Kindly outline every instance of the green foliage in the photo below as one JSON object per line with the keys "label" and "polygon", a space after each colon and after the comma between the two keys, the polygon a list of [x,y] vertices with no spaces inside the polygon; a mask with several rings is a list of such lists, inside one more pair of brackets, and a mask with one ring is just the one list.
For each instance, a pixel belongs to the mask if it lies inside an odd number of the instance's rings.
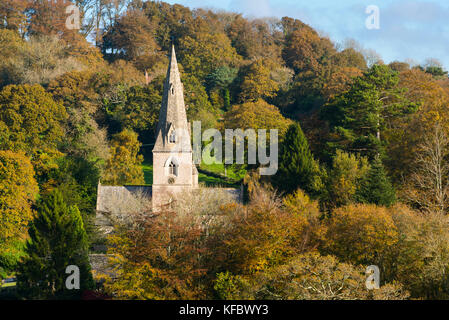
{"label": "green foliage", "polygon": [[[20,271],[22,294],[34,298],[55,298],[67,296],[62,287],[65,264],[77,260],[88,275],[87,245],[96,239],[93,224],[99,175],[103,171],[102,184],[151,184],[152,167],[139,155],[140,143],[151,146],[167,68],[167,54],[175,44],[184,87],[184,96],[189,121],[201,120],[203,129],[278,129],[281,146],[279,172],[270,181],[287,196],[279,198],[272,189],[260,187],[266,180],[244,175],[251,166],[226,165],[226,174],[223,164],[201,165],[200,182],[235,187],[243,177],[251,198],[248,203],[219,206],[208,198],[195,205],[187,197],[180,217],[171,212],[149,217],[117,233],[112,245],[118,279],[108,279],[105,289],[121,298],[170,299],[218,298],[223,299],[391,299],[407,297],[406,288],[413,298],[443,299],[448,297],[449,272],[447,218],[428,208],[426,217],[394,202],[414,199],[412,203],[423,212],[424,202],[438,197],[446,202],[446,193],[433,190],[429,186],[445,186],[445,156],[425,157],[418,147],[430,137],[429,129],[441,122],[442,138],[449,132],[447,111],[449,81],[446,70],[435,60],[411,69],[407,63],[396,61],[386,66],[375,53],[349,41],[340,48],[298,19],[246,19],[241,15],[151,1],[115,1],[100,7],[96,15],[85,15],[81,31],[65,28],[65,1],[2,0],[0,4],[0,250],[0,277],[14,273],[18,260],[24,258]],[[370,293],[363,287],[363,267],[358,264],[379,264],[382,280],[381,289]],[[84,15],[92,1],[76,1]],[[40,197],[37,216],[32,224],[34,200]],[[86,40],[87,34],[95,35],[96,48]],[[327,173],[315,158],[329,166]],[[26,246],[28,223],[30,238]],[[311,252],[316,249],[326,256]]]}
{"label": "green foliage", "polygon": [[345,153],[338,149],[333,160],[332,166],[329,172],[327,183],[327,193],[324,200],[330,208],[343,206],[352,203],[357,202],[356,196],[359,192],[360,187],[363,180],[366,176],[370,168],[368,161],[365,157],[359,157],[353,154]]}
{"label": "green foliage", "polygon": [[380,159],[380,157],[376,157],[372,163],[370,168],[366,176],[362,181],[359,190],[357,191],[356,198],[361,202],[366,203],[370,203],[379,205],[384,206],[389,206],[393,204],[396,200],[395,190],[390,181],[388,177],[384,167]]}
{"label": "green foliage", "polygon": [[227,66],[221,66],[216,69],[212,72],[206,77],[207,85],[207,89],[210,90],[214,88],[219,88],[221,89],[229,87],[233,82],[236,78],[238,73],[238,69],[236,68],[231,68]]}
{"label": "green foliage", "polygon": [[183,79],[185,104],[187,109],[187,114],[190,121],[201,121],[204,128],[216,127],[217,110],[212,106],[207,93],[204,87],[201,83],[196,76],[186,75]]}
{"label": "green foliage", "polygon": [[103,161],[107,158],[108,148],[107,143],[106,130],[101,128],[95,116],[99,110],[99,104],[104,84],[99,75],[95,75],[91,70],[88,71],[67,73],[49,83],[48,90],[53,96],[54,100],[64,105],[68,114],[68,118],[65,126],[66,132],[64,142],[61,148],[65,153],[85,158],[90,161]]}
{"label": "green foliage", "polygon": [[[83,290],[92,289],[93,283],[87,254],[88,250],[87,239],[80,212],[76,206],[67,206],[60,191],[56,190],[40,201],[38,208],[38,214],[31,224],[29,230],[30,239],[26,247],[26,256],[20,264],[18,272],[18,285],[20,294],[24,297],[36,299],[51,298],[66,298],[79,296]],[[65,285],[66,274],[65,270],[68,265],[77,265],[80,270],[80,290],[68,290]]]}
{"label": "green foliage", "polygon": [[33,216],[32,206],[38,193],[38,186],[34,176],[34,171],[30,159],[23,154],[23,152],[15,153],[11,151],[0,151],[0,270],[12,272],[23,253],[23,249],[27,234],[27,227]]}
{"label": "green foliage", "polygon": [[258,99],[269,98],[276,96],[276,93],[279,88],[276,82],[271,79],[270,70],[269,68],[273,66],[273,62],[265,60],[259,59],[250,64],[247,68],[242,70],[244,75],[240,86],[241,90],[239,97],[240,101],[244,102],[249,101],[257,101]]}
{"label": "green foliage", "polygon": [[110,117],[110,121],[117,121],[122,129],[130,129],[135,131],[142,132],[154,130],[158,119],[160,105],[162,98],[158,88],[153,85],[146,86],[148,87],[133,86],[128,89],[126,86],[119,87],[117,91],[117,95],[112,95],[104,98],[103,103],[103,107],[107,115]]}
{"label": "green foliage", "polygon": [[51,170],[47,177],[47,181],[43,186],[43,194],[48,193],[57,188],[62,194],[64,202],[69,206],[76,206],[80,211],[90,244],[96,240],[96,229],[93,223],[96,211],[97,191],[97,187],[100,176],[100,168],[94,163],[80,157],[67,157],[69,156],[58,159],[57,164],[57,169]]}
{"label": "green foliage", "polygon": [[102,182],[105,184],[117,185],[132,184],[145,184],[144,177],[141,165],[143,161],[143,156],[139,154],[141,144],[138,140],[138,135],[134,132],[128,129],[126,129],[116,135],[115,134],[111,143],[110,157],[106,163]]}
{"label": "green foliage", "polygon": [[430,74],[434,77],[439,78],[447,78],[448,76],[448,71],[445,71],[442,67],[436,66],[428,66],[425,71],[425,72]]}
{"label": "green foliage", "polygon": [[180,61],[186,71],[198,77],[198,79],[203,80],[216,69],[220,67],[227,66],[234,67],[239,65],[241,58],[236,52],[226,34],[222,33],[215,34],[199,32],[194,35],[185,37],[180,39],[179,53]]}
{"label": "green foliage", "polygon": [[241,298],[241,294],[243,283],[243,281],[241,277],[233,275],[227,271],[224,273],[218,273],[214,284],[214,288],[215,292],[219,299],[226,300],[233,300]]}
{"label": "green foliage", "polygon": [[[284,118],[277,108],[261,99],[254,102],[248,102],[241,104],[232,106],[230,110],[224,114],[224,128],[227,129],[245,130],[249,129],[256,130],[256,136],[258,129],[266,129],[268,134],[271,129],[278,129],[278,140],[281,141],[284,137],[288,127],[291,123],[291,120]],[[246,160],[244,165],[236,164],[232,164],[233,170],[241,173],[252,165],[247,165],[247,161]],[[250,139],[245,138],[245,152],[244,157],[247,159],[247,143],[250,143]],[[270,141],[271,137],[267,134],[267,141]]]}
{"label": "green foliage", "polygon": [[407,114],[416,111],[416,107],[405,98],[405,90],[398,87],[399,78],[398,73],[383,65],[375,65],[362,75],[356,79],[349,90],[335,97],[322,111],[322,116],[329,122],[334,133],[332,140],[328,143],[328,147],[333,150],[337,148],[351,152],[357,152],[372,159],[379,153],[383,153],[385,144],[383,140],[382,133],[390,122]]}
{"label": "green foliage", "polygon": [[67,118],[67,114],[63,106],[55,102],[50,94],[49,94],[39,85],[19,85],[21,86],[11,85],[4,88],[0,93],[0,104],[2,107],[0,111],[0,149],[23,150],[30,157],[37,173],[40,174],[48,169],[52,165],[52,161],[59,155],[58,146],[61,142],[64,134],[63,121]]}
{"label": "green foliage", "polygon": [[274,177],[273,181],[276,187],[287,193],[291,193],[297,189],[300,188],[311,194],[316,195],[322,188],[322,173],[317,162],[313,158],[306,138],[299,124],[295,123],[290,126],[281,145],[281,151],[279,159],[279,166],[278,171]]}

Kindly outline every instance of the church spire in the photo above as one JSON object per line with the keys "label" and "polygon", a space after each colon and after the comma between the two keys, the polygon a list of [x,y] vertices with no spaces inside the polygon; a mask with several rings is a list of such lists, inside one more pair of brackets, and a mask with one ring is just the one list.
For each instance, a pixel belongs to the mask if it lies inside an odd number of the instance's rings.
{"label": "church spire", "polygon": [[[185,107],[184,103],[183,88],[178,67],[174,45],[172,45],[170,59],[165,82],[164,85],[164,89],[158,124],[156,132],[157,136],[155,145],[153,151],[165,151],[170,150],[174,147],[173,140],[171,140],[170,135],[175,136],[176,146],[179,150],[180,146],[182,151],[191,152],[190,137]],[[172,134],[174,130],[176,134]],[[183,142],[181,146],[179,142]]]}

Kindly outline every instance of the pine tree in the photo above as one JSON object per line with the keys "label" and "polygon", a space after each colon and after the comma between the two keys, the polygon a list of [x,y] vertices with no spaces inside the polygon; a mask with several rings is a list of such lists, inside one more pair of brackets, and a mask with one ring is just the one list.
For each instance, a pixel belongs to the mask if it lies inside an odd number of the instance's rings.
{"label": "pine tree", "polygon": [[229,88],[228,90],[227,88],[223,90],[224,109],[227,110],[229,110],[230,104],[230,93]]}
{"label": "pine tree", "polygon": [[310,194],[315,195],[321,190],[322,186],[321,174],[318,164],[314,159],[311,152],[306,138],[299,124],[295,123],[288,128],[285,138],[282,144],[278,171],[274,179],[274,184],[278,189],[287,193],[291,193],[300,188]]}
{"label": "pine tree", "polygon": [[[26,247],[26,256],[19,265],[18,278],[18,284],[19,294],[27,298],[72,298],[79,297],[84,290],[93,288],[93,281],[87,254],[88,250],[87,238],[80,212],[76,206],[68,207],[64,202],[61,192],[57,189],[39,202],[37,215],[31,224],[29,230],[29,240]],[[68,265],[76,265],[80,271],[80,290],[68,290],[65,285],[66,279],[69,275],[65,272]]]}
{"label": "pine tree", "polygon": [[370,203],[378,205],[387,206],[394,204],[396,197],[394,188],[391,183],[386,173],[385,169],[378,155],[373,161],[366,177],[361,184],[356,196],[360,202],[365,203]]}

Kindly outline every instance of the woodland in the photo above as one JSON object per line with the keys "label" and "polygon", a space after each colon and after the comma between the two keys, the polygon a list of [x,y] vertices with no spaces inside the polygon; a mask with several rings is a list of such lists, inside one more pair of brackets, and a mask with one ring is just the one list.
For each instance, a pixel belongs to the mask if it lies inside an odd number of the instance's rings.
{"label": "woodland", "polygon": [[[17,278],[15,291],[0,290],[0,294],[22,299],[317,299],[449,299],[449,77],[441,62],[431,57],[423,62],[400,61],[384,62],[379,54],[350,39],[338,44],[300,20],[289,18],[246,19],[242,14],[208,9],[191,9],[158,1],[126,0],[0,0],[0,278]],[[151,185],[152,151],[171,45],[175,45],[189,121],[201,121],[202,129],[279,129],[279,167],[275,176],[259,176],[257,165],[200,164],[201,193],[184,195],[170,210],[149,214],[144,202],[131,206],[133,218],[117,222],[116,232],[104,240],[94,224],[98,181],[106,185]],[[88,257],[97,243],[107,243],[113,275],[93,273]],[[237,203],[209,194],[207,186],[238,186],[244,184],[245,202]],[[78,265],[81,273],[81,290],[69,290],[64,286],[66,265]],[[367,290],[365,270],[368,265],[380,267],[380,289]],[[67,29],[67,5],[74,4],[80,9],[80,30]]]}

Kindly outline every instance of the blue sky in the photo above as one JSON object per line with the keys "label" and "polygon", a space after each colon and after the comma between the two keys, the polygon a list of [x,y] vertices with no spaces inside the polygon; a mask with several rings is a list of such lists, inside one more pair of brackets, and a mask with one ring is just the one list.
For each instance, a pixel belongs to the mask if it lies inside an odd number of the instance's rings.
{"label": "blue sky", "polygon": [[[331,38],[335,42],[342,42],[346,39],[355,39],[365,48],[374,50],[379,53],[385,62],[410,59],[418,63],[424,63],[427,58],[434,58],[439,60],[445,68],[449,69],[449,0],[423,0],[419,1],[407,0],[174,0],[164,0],[172,4],[178,3],[191,8],[197,7],[219,9],[241,13],[247,17],[279,17],[287,16],[299,19]],[[368,30],[364,24],[368,16],[365,12],[368,5],[377,5],[380,10],[380,30]]]}

